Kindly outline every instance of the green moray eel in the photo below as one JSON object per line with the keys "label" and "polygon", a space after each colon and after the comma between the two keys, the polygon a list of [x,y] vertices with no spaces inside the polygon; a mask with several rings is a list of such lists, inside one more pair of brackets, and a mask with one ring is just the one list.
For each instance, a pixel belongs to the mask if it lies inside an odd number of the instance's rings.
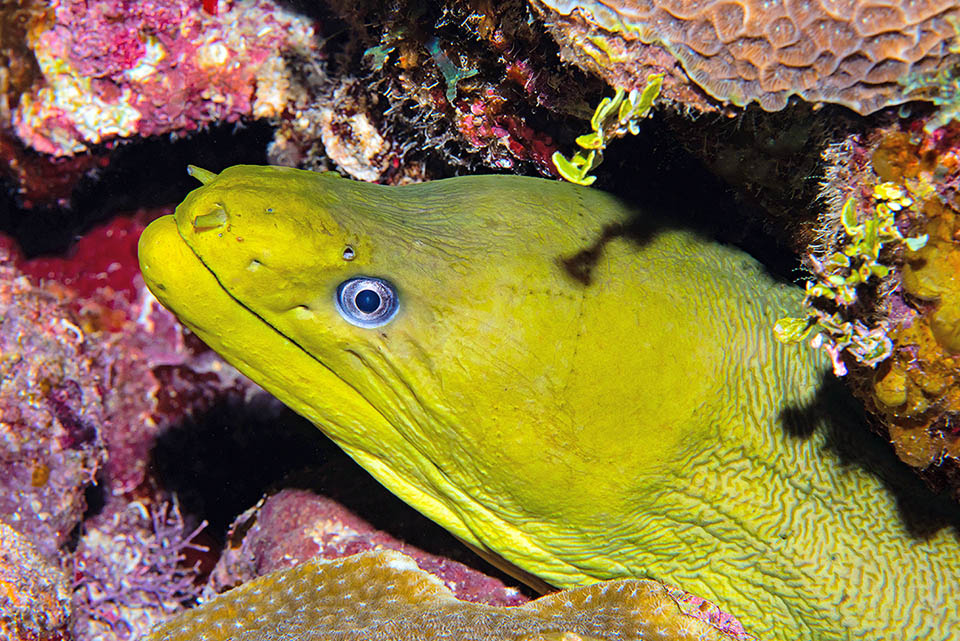
{"label": "green moray eel", "polygon": [[[539,179],[503,176],[464,177],[396,188],[285,168],[237,166],[216,174],[193,168],[204,185],[190,193],[174,214],[151,223],[139,243],[143,276],[158,299],[227,360],[323,430],[385,486],[470,545],[556,587],[570,587],[618,577],[651,577],[709,599],[740,618],[750,632],[764,639],[945,639],[960,629],[960,554],[955,515],[920,532],[904,519],[913,494],[895,491],[899,470],[845,459],[836,430],[810,410],[822,396],[824,364],[814,351],[778,345],[770,328],[778,317],[797,312],[797,290],[773,282],[752,257],[655,219],[600,191]],[[846,448],[862,460],[884,460],[867,439]]]}

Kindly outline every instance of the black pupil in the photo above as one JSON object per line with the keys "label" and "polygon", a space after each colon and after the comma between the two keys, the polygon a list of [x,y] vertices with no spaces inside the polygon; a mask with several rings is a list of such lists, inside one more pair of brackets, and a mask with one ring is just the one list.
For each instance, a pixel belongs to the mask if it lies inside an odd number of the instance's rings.
{"label": "black pupil", "polygon": [[364,313],[371,313],[375,311],[380,307],[381,299],[379,295],[374,291],[370,289],[364,289],[357,293],[355,297],[355,303],[357,308]]}

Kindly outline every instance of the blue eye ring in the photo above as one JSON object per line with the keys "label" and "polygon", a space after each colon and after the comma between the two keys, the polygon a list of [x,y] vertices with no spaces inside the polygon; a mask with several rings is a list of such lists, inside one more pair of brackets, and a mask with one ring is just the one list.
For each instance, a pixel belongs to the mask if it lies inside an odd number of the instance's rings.
{"label": "blue eye ring", "polygon": [[373,277],[359,276],[345,280],[338,286],[335,297],[337,311],[349,323],[358,327],[371,328],[383,326],[391,321],[399,309],[399,299],[396,288],[387,280]]}

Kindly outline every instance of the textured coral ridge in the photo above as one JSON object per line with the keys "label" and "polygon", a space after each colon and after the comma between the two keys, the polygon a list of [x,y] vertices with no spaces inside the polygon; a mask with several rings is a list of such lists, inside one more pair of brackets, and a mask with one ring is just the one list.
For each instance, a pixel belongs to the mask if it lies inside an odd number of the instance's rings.
{"label": "textured coral ridge", "polygon": [[373,639],[454,639],[468,641],[549,638],[572,638],[617,639],[694,640],[752,639],[742,633],[728,632],[685,612],[673,594],[658,582],[638,580],[613,581],[556,593],[517,607],[498,607],[461,601],[437,578],[419,569],[412,559],[394,550],[379,550],[358,554],[334,561],[315,559],[291,569],[278,571],[241,586],[156,628],[144,641],[217,640],[273,640],[299,638]]}
{"label": "textured coral ridge", "polygon": [[[896,80],[909,73],[928,70],[956,61],[944,45],[955,33],[948,19],[959,14],[954,0],[680,0],[575,2],[571,0],[536,0],[566,18],[571,32],[584,25],[629,42],[659,45],[679,61],[690,78],[713,97],[741,106],[756,100],[767,112],[782,109],[793,94],[807,101],[839,103],[863,115],[907,100]],[[643,60],[618,60],[608,52],[617,50],[617,39],[602,36],[579,40],[579,45],[590,58],[606,58],[609,64],[645,65]],[[637,50],[641,57],[654,56],[648,50]]]}

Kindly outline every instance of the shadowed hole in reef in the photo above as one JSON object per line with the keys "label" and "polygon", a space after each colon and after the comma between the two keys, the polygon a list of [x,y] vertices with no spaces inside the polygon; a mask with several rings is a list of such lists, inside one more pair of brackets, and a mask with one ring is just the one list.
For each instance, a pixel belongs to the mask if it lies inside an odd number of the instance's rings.
{"label": "shadowed hole in reef", "polygon": [[93,171],[78,181],[67,207],[52,205],[29,208],[20,207],[12,189],[0,189],[0,232],[12,236],[28,258],[40,255],[63,254],[77,238],[93,227],[121,213],[131,212],[139,208],[151,208],[178,204],[189,191],[199,186],[199,182],[186,173],[187,164],[194,164],[216,172],[235,164],[266,164],[266,145],[272,140],[273,128],[269,123],[260,121],[242,125],[228,124],[211,127],[182,139],[172,140],[167,135],[121,143],[110,155],[110,163],[106,168]]}
{"label": "shadowed hole in reef", "polygon": [[473,553],[450,534],[390,493],[313,425],[264,392],[247,401],[232,396],[220,401],[210,409],[169,428],[158,439],[152,453],[152,466],[159,485],[177,494],[183,512],[210,522],[206,532],[222,545],[230,524],[245,510],[253,506],[267,493],[285,488],[307,489],[338,502],[355,515],[402,541],[439,556],[453,559],[514,586],[521,585]]}
{"label": "shadowed hole in reef", "polygon": [[[737,196],[737,191],[714,174],[698,159],[686,151],[660,115],[655,114],[642,123],[639,134],[616,141],[605,150],[603,163],[594,173],[599,177],[594,187],[616,194],[637,208],[642,216],[649,219],[632,221],[620,234],[640,243],[659,228],[679,228],[692,230],[708,238],[739,247],[763,264],[770,275],[781,282],[796,283],[807,275],[801,268],[800,259],[786,241],[786,234],[777,235],[761,209],[747,207]],[[586,259],[591,250],[602,249],[603,244],[618,235],[598,230],[593,247],[584,247]],[[583,270],[590,265],[588,261],[578,266]]]}

